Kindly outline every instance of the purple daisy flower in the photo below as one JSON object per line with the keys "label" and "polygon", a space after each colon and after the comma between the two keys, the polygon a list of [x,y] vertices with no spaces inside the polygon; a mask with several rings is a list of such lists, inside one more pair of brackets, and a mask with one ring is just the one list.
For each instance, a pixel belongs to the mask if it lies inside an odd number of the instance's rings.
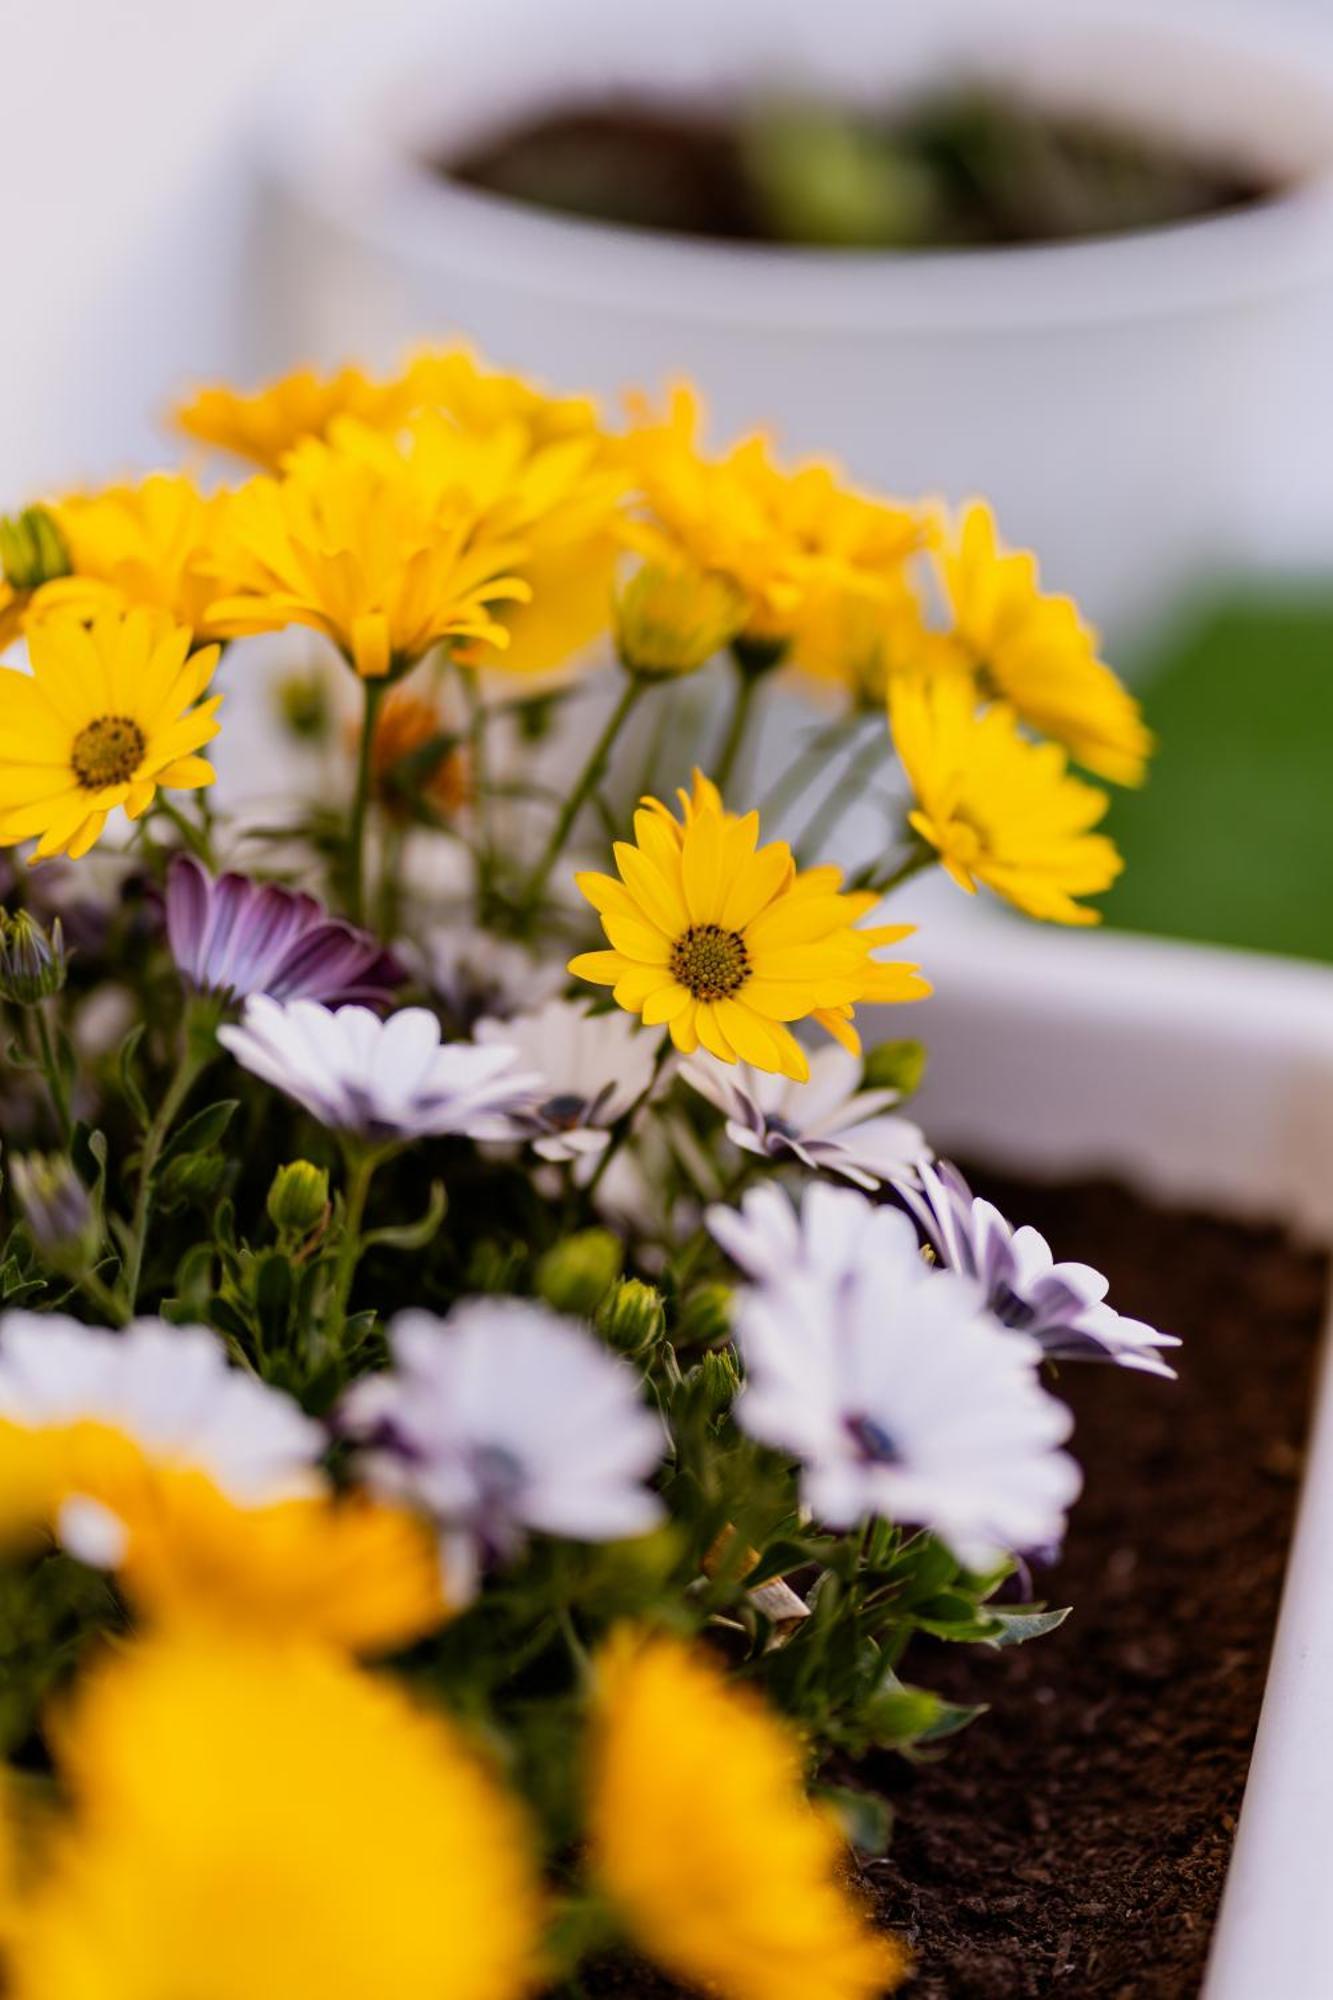
{"label": "purple daisy flower", "polygon": [[989,1309],[1002,1325],[1035,1340],[1050,1359],[1103,1361],[1167,1377],[1175,1376],[1159,1350],[1180,1345],[1179,1339],[1114,1311],[1106,1302],[1107,1278],[1085,1263],[1055,1261],[1045,1238],[1029,1225],[1015,1229],[991,1203],[974,1195],[960,1171],[948,1161],[919,1164],[919,1187],[897,1180],[894,1189],[943,1267],[978,1281]]}
{"label": "purple daisy flower", "polygon": [[404,975],[394,958],[373,937],[327,912],[313,896],[275,884],[261,884],[235,871],[212,877],[193,856],[176,855],[169,869],[165,900],[168,941],[179,972],[197,991],[218,993],[238,1001],[260,994],[278,1001],[308,998],[325,1004],[384,1003]]}

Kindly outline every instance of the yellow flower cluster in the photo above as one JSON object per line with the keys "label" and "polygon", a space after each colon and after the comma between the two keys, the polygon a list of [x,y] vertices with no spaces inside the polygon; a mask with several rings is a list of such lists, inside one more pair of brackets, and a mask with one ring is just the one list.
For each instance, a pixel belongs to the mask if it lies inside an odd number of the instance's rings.
{"label": "yellow flower cluster", "polygon": [[[825,463],[779,464],[760,435],[713,457],[702,443],[699,398],[678,387],[663,414],[641,404],[625,434],[610,434],[588,398],[551,396],[457,348],[417,355],[393,377],[300,370],[253,394],[205,388],[176,412],[183,433],[260,468],[237,489],[206,493],[179,473],[54,502],[42,549],[64,551],[69,574],[11,574],[0,608],[0,641],[33,634],[33,687],[8,704],[0,731],[0,843],[40,837],[40,854],[84,852],[116,805],[142,813],[159,785],[207,784],[212,770],[196,752],[216,726],[204,695],[217,640],[301,625],[325,635],[367,682],[395,678],[443,642],[460,665],[544,676],[579,658],[611,626],[624,665],[644,683],[693,671],[727,645],[750,672],[784,661],[842,695],[851,716],[885,703],[917,797],[912,830],[970,888],[980,881],[1029,913],[1068,923],[1096,920],[1079,898],[1109,884],[1119,863],[1105,837],[1090,832],[1108,805],[1104,794],[1068,775],[1065,756],[1113,783],[1140,783],[1153,745],[1136,703],[1099,656],[1097,637],[1069,598],[1043,591],[1033,556],[1001,546],[990,510],[977,500],[955,512],[860,494]],[[143,654],[148,612],[161,659],[193,653],[185,677],[160,674],[131,702],[123,674],[99,681],[71,624],[94,622],[93,651],[110,659],[120,618]],[[716,1010],[728,993],[711,998],[697,1037],[708,1047],[726,1040]],[[688,1046],[698,1017],[681,999],[672,1030]],[[630,553],[642,566],[619,591],[615,571]]]}

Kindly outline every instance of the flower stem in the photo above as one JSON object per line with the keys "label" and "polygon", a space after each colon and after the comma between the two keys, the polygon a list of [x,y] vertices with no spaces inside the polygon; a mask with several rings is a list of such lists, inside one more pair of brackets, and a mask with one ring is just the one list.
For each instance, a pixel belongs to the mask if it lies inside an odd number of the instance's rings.
{"label": "flower stem", "polygon": [[872,869],[863,870],[848,886],[853,888],[866,887],[882,895],[886,895],[937,862],[938,856],[934,848],[923,842],[913,846],[902,860],[883,877],[876,878]]}
{"label": "flower stem", "polygon": [[330,1300],[327,1331],[330,1349],[335,1355],[341,1351],[352,1287],[364,1245],[362,1229],[370,1187],[376,1170],[386,1156],[385,1152],[348,1142],[346,1149],[347,1173],[341,1234]]}
{"label": "flower stem", "polygon": [[379,708],[387,683],[379,679],[367,679],[364,683],[364,709],[359,743],[355,785],[348,831],[348,911],[352,921],[359,925],[364,922],[365,904],[365,843],[373,764],[374,741]]}
{"label": "flower stem", "polygon": [[759,809],[762,823],[770,824],[800,799],[826,767],[829,759],[854,738],[867,718],[859,713],[843,717],[812,733],[806,745],[794,758],[760,802]]}
{"label": "flower stem", "polygon": [[133,1316],[137,1303],[148,1228],[151,1215],[154,1176],[164,1146],[178,1113],[193,1085],[210,1059],[210,1052],[196,1041],[187,1018],[183,1047],[174,1072],[146,1132],[140,1155],[135,1205],[130,1228],[129,1245],[122,1280],[126,1317]]}
{"label": "flower stem", "polygon": [[613,1158],[629,1134],[640,1110],[649,1101],[657,1087],[671,1053],[672,1043],[668,1034],[663,1036],[657,1052],[652,1073],[645,1087],[616,1122],[609,1139],[583,1192],[589,1202],[595,1194]]}
{"label": "flower stem", "polygon": [[719,791],[724,791],[735,767],[747,730],[755,698],[761,677],[737,668],[737,688],[727,730],[710,774]]}
{"label": "flower stem", "polygon": [[800,843],[801,865],[808,865],[819,859],[822,850],[848,810],[864,797],[866,784],[884,757],[885,746],[877,731],[875,736],[853,756],[810,820]]}
{"label": "flower stem", "polygon": [[527,886],[523,900],[525,910],[529,915],[538,905],[550,876],[582,807],[603,777],[613,745],[630,714],[649,683],[638,677],[629,677],[619,700],[597,740],[578,779],[565,801],[541,858]]}
{"label": "flower stem", "polygon": [[35,1026],[41,1065],[48,1087],[59,1130],[62,1145],[68,1146],[72,1131],[72,1124],[67,1086],[52,1039],[44,1002],[40,1002],[30,1010]]}

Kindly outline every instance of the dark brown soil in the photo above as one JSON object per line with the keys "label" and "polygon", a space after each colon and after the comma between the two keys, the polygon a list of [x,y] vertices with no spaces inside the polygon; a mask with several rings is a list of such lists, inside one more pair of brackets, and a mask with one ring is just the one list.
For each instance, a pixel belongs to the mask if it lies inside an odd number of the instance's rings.
{"label": "dark brown soil", "polygon": [[[1064,1367],[1058,1387],[1077,1413],[1075,1445],[1087,1478],[1059,1567],[1035,1580],[1038,1595],[1075,1608],[1059,1633],[1002,1654],[925,1647],[908,1661],[907,1675],[963,1701],[988,1700],[992,1709],[929,1766],[885,1758],[873,1774],[896,1808],[891,1853],[863,1871],[884,1922],[909,1940],[919,1967],[902,2000],[1191,2000],[1198,1991],[1236,1823],[1262,1692],[1297,1492],[1313,1366],[1329,1271],[1323,1256],[1293,1248],[1279,1233],[1150,1206],[1109,1184],[1040,1189],[978,1174],[976,1182],[1012,1216],[1042,1228],[1056,1250],[1106,1270],[1117,1306],[1183,1336],[1178,1385],[1106,1367]],[[590,1977],[585,1991],[657,2000],[676,1991],[648,1971]]]}
{"label": "dark brown soil", "polygon": [[1186,2000],[1198,1991],[1244,1786],[1291,1529],[1327,1273],[1324,1257],[1292,1248],[1279,1234],[1153,1208],[1110,1186],[1040,1190],[986,1181],[1004,1211],[1040,1226],[1056,1249],[1106,1270],[1118,1308],[1183,1336],[1176,1386],[1115,1369],[1065,1366],[1058,1386],[1077,1414],[1075,1446],[1087,1476],[1061,1565],[1037,1582],[1041,1596],[1075,1607],[1059,1633],[1003,1655],[916,1658],[916,1677],[961,1699],[990,1701],[992,1709],[933,1766],[883,1772],[898,1813],[890,1858],[870,1870],[883,1916],[911,1942],[921,1966],[909,2000],[1017,2000],[1064,1993],[1087,2000]]}
{"label": "dark brown soil", "polygon": [[814,245],[822,248],[911,250],[1058,241],[1152,227],[1217,213],[1262,199],[1275,189],[1242,165],[1192,154],[1162,138],[1045,109],[978,83],[914,103],[863,107],[800,99],[692,105],[628,97],[551,104],[482,137],[461,156],[450,153],[431,162],[442,177],[538,207],[628,227],[725,240]]}

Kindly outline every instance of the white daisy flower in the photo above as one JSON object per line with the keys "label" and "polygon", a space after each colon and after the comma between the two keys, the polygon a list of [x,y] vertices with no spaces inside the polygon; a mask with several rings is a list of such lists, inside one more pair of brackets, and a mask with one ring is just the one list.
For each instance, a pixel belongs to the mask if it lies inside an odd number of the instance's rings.
{"label": "white daisy flower", "polygon": [[[984,1310],[975,1284],[924,1264],[912,1230],[853,1229],[842,1216],[841,1251],[855,1245],[854,1257],[808,1258],[777,1281],[740,1290],[736,1326],[746,1379],[736,1405],[737,1422],[752,1436],[802,1460],[802,1500],[817,1519],[834,1528],[849,1529],[871,1515],[931,1529],[965,1565],[985,1569],[1009,1553],[1048,1547],[1062,1538],[1065,1510],[1077,1495],[1081,1479],[1075,1462],[1059,1448],[1073,1427],[1070,1414],[1038,1381],[1036,1344],[1004,1333]],[[854,1194],[837,1199],[871,1207]]]}
{"label": "white daisy flower", "polygon": [[914,1228],[900,1210],[871,1203],[861,1194],[814,1181],[805,1188],[798,1207],[780,1187],[770,1182],[746,1192],[738,1207],[715,1203],[705,1212],[708,1229],[725,1252],[754,1282],[779,1288],[800,1277],[819,1274],[832,1285],[854,1277],[876,1252],[901,1259],[910,1258],[924,1269]]}
{"label": "white daisy flower", "polygon": [[514,1555],[530,1530],[594,1543],[638,1536],[659,1525],[661,1502],[642,1485],[661,1460],[665,1434],[643,1402],[638,1375],[579,1324],[537,1303],[515,1299],[474,1299],[455,1307],[444,1321],[422,1310],[398,1314],[389,1331],[393,1370],[354,1385],[341,1405],[341,1422],[367,1445],[367,1476],[383,1493],[415,1504],[439,1521],[445,1584],[456,1603],[473,1596],[482,1565]]}
{"label": "white daisy flower", "polygon": [[476,1138],[507,1136],[507,1119],[526,1106],[541,1079],[516,1069],[516,1050],[499,1044],[483,1047],[467,1042],[442,1043],[437,1017],[424,1008],[404,1008],[383,1019],[363,1006],[349,1005],[332,1010],[307,999],[281,1003],[257,994],[247,1001],[241,1025],[220,1028],[217,1038],[243,1066],[296,1101],[327,1127],[377,1142],[451,1133]]}
{"label": "white daisy flower", "polygon": [[536,1009],[559,994],[567,982],[561,958],[542,960],[526,945],[497,937],[483,929],[462,923],[432,929],[425,937],[419,958],[427,984],[443,1001],[452,1017],[465,1029],[481,1019],[502,1020]]}
{"label": "white daisy flower", "polygon": [[812,1170],[828,1170],[865,1189],[875,1190],[885,1180],[910,1180],[919,1159],[930,1155],[923,1133],[913,1122],[887,1113],[900,1094],[889,1088],[861,1090],[862,1068],[859,1059],[837,1044],[831,1044],[810,1055],[809,1080],[804,1083],[756,1070],[744,1062],[728,1066],[703,1051],[683,1063],[681,1073],[687,1082],[725,1115],[727,1136],[742,1150],[773,1160],[796,1160]]}
{"label": "white daisy flower", "polygon": [[483,1019],[474,1030],[474,1039],[483,1046],[503,1045],[515,1049],[524,1068],[537,1072],[542,1081],[530,1105],[511,1120],[512,1136],[531,1140],[534,1152],[548,1161],[562,1162],[602,1153],[609,1140],[611,1126],[649,1089],[655,1067],[656,1038],[642,1030],[635,1018],[623,1013],[593,1015],[590,1003],[553,999],[535,1013],[516,1015],[505,1021]]}
{"label": "white daisy flower", "polygon": [[1052,1359],[1103,1361],[1173,1379],[1176,1372],[1163,1359],[1159,1350],[1180,1345],[1179,1339],[1117,1313],[1105,1302],[1109,1281],[1091,1266],[1076,1262],[1056,1262],[1044,1237],[1029,1225],[1015,1229],[989,1201],[975,1197],[961,1173],[949,1162],[940,1162],[937,1167],[922,1166],[917,1183],[897,1182],[897,1190],[944,1267],[978,1280],[988,1308],[1003,1326],[1027,1334]]}
{"label": "white daisy flower", "polygon": [[[229,1364],[223,1343],[205,1327],[176,1327],[156,1319],[136,1320],[119,1333],[91,1327],[64,1316],[12,1311],[0,1319],[0,1418],[28,1429],[48,1429],[87,1421],[124,1434],[154,1463],[203,1473],[236,1505],[250,1507],[320,1492],[324,1483],[316,1468],[328,1441],[322,1427],[304,1415],[292,1399]],[[63,1506],[57,1528],[62,1541],[81,1561],[112,1567],[124,1552],[124,1530],[105,1506],[73,1495]]]}

